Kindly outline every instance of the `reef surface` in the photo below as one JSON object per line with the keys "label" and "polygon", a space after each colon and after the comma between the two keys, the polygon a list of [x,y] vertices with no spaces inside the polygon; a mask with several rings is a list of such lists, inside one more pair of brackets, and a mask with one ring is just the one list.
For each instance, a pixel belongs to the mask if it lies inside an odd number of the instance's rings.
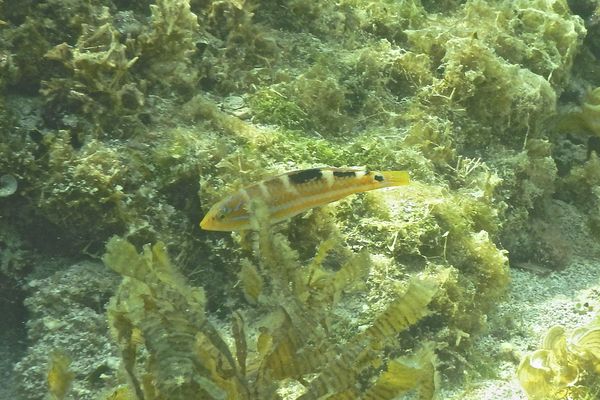
{"label": "reef surface", "polygon": [[[600,390],[599,244],[600,222],[600,76],[597,72],[600,37],[600,3],[596,0],[408,1],[196,0],[0,1],[0,310],[3,315],[0,352],[1,399],[308,399],[483,398],[594,398]],[[364,166],[375,171],[409,171],[411,185],[354,195],[272,226],[258,205],[252,214],[253,231],[202,232],[197,224],[214,203],[241,187],[290,170],[322,167]]]}

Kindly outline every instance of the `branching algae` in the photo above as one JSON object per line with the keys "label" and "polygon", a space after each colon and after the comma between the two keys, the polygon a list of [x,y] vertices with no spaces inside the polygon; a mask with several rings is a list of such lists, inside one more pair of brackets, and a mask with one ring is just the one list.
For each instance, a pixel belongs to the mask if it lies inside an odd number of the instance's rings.
{"label": "branching algae", "polygon": [[[152,247],[146,247],[141,255],[137,254],[134,246],[125,241],[114,238],[107,245],[108,251],[104,259],[105,263],[125,277],[109,308],[109,321],[121,348],[124,366],[137,399],[216,399],[235,398],[245,391],[240,372],[228,348],[204,314],[204,294],[202,290],[187,286],[169,262],[164,245],[159,243]],[[141,344],[150,354],[145,366],[146,372],[140,377],[136,371],[136,352]]]}
{"label": "branching algae", "polygon": [[[109,321],[121,350],[123,366],[129,378],[130,392],[118,387],[108,398],[157,399],[281,399],[278,388],[282,381],[295,380],[305,387],[294,398],[306,400],[317,399],[391,399],[400,393],[416,389],[422,399],[432,399],[437,388],[433,345],[425,344],[411,357],[389,357],[384,348],[398,333],[410,328],[429,313],[428,306],[438,291],[435,281],[430,278],[413,278],[404,290],[366,329],[343,340],[328,331],[326,322],[332,319],[330,308],[343,289],[349,290],[358,278],[363,277],[370,262],[366,253],[354,254],[338,272],[325,271],[319,262],[334,245],[331,241],[323,243],[312,265],[302,269],[284,237],[270,232],[266,225],[261,224],[256,243],[260,249],[259,266],[247,261],[240,274],[246,296],[270,311],[266,317],[254,322],[247,322],[242,312],[235,312],[232,318],[231,340],[210,321],[204,311],[204,290],[188,286],[167,257],[165,246],[161,243],[145,247],[140,255],[128,241],[114,237],[108,242],[104,263],[125,277],[109,308]],[[258,206],[255,214],[262,215]]]}

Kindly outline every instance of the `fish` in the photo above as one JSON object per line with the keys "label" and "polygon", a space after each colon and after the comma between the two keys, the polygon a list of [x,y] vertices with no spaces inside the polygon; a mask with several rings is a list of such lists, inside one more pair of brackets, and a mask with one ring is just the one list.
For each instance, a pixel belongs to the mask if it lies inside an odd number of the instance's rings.
{"label": "fish", "polygon": [[253,229],[251,221],[252,201],[260,201],[264,203],[268,212],[268,220],[271,225],[290,218],[307,210],[333,202],[352,194],[376,189],[406,185],[410,182],[409,172],[405,171],[372,171],[361,167],[344,168],[324,167],[297,170],[274,176],[240,189],[212,206],[201,221],[200,226],[203,230],[214,231],[233,231]]}

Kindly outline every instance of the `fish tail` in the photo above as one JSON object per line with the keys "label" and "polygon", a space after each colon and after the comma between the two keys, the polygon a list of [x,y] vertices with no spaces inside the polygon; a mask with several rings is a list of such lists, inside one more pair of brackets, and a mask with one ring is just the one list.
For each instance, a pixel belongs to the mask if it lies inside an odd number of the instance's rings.
{"label": "fish tail", "polygon": [[381,174],[384,178],[384,182],[385,182],[390,186],[397,186],[406,185],[410,183],[410,177],[408,171],[382,171]]}

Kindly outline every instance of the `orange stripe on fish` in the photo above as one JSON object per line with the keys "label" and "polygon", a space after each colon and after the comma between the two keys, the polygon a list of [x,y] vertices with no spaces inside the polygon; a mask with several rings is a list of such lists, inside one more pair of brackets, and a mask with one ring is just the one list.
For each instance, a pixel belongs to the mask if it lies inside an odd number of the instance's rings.
{"label": "orange stripe on fish", "polygon": [[215,204],[208,212],[200,223],[201,229],[219,231],[230,231],[251,229],[250,214],[251,202],[255,200],[264,202],[268,210],[270,223],[275,223],[292,217],[306,210],[335,201],[354,193],[389,187],[409,184],[409,174],[405,171],[384,171],[380,172],[370,171],[363,168],[328,168],[316,168],[294,171],[279,175],[241,189]]}

